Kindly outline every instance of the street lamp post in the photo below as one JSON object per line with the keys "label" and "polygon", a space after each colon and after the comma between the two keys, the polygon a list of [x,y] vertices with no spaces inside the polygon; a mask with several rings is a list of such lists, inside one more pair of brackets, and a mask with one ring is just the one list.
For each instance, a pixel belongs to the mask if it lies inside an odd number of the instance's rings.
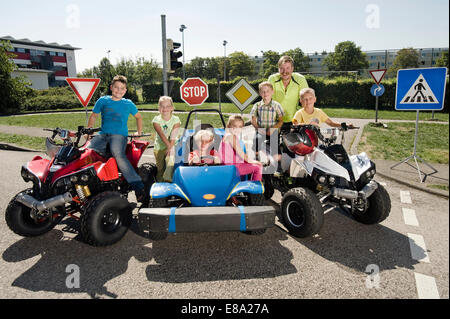
{"label": "street lamp post", "polygon": [[185,57],[184,40],[184,30],[187,28],[183,23],[180,27],[179,31],[182,33],[182,44],[183,62],[182,70],[183,72],[183,80],[187,79],[186,78],[185,71]]}
{"label": "street lamp post", "polygon": [[224,51],[224,81],[226,81],[226,46],[228,42],[225,40],[223,41]]}
{"label": "street lamp post", "polygon": [[110,54],[111,50],[109,50],[107,51],[108,59],[109,61],[110,59]]}

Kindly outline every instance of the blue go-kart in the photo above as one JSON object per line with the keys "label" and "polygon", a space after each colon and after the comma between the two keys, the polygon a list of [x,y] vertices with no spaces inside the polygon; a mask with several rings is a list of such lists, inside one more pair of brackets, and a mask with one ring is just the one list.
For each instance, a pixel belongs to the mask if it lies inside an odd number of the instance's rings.
{"label": "blue go-kart", "polygon": [[[172,183],[154,183],[151,187],[148,208],[140,208],[138,215],[139,223],[142,230],[148,233],[149,237],[154,240],[165,239],[169,233],[190,232],[201,232],[238,231],[250,234],[263,234],[266,229],[274,226],[276,213],[274,207],[265,205],[264,190],[263,184],[258,181],[249,181],[248,178],[239,176],[235,165],[215,165],[189,166],[187,160],[190,152],[195,146],[193,142],[193,136],[201,129],[210,129],[214,136],[213,146],[217,151],[225,131],[225,123],[222,115],[218,110],[212,109],[192,110],[187,117],[184,133],[176,145],[174,172]],[[218,112],[224,128],[215,128],[209,124],[194,125],[194,129],[188,130],[188,126],[191,115],[196,112]]]}

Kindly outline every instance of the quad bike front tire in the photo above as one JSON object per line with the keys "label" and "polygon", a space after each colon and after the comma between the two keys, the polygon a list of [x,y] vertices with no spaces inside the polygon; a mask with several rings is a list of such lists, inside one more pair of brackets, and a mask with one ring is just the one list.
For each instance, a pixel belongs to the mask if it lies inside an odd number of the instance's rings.
{"label": "quad bike front tire", "polygon": [[93,246],[106,246],[111,245],[119,241],[126,233],[131,225],[132,217],[132,207],[126,198],[122,197],[119,192],[107,191],[93,197],[87,205],[81,217],[81,235],[84,241]]}
{"label": "quad bike front tire", "polygon": [[374,192],[368,199],[368,209],[364,212],[355,211],[354,217],[358,222],[369,225],[379,223],[386,219],[389,216],[391,208],[391,202],[389,194],[386,190],[382,185],[378,184],[378,188]]}
{"label": "quad bike front tire", "polygon": [[285,193],[282,199],[281,208],[281,221],[283,224],[293,236],[301,238],[309,237],[319,232],[323,224],[324,216],[322,205],[316,195],[309,189],[298,187],[299,188],[294,188]]}
{"label": "quad bike front tire", "polygon": [[47,218],[40,221],[36,222],[31,216],[32,209],[20,203],[15,198],[20,194],[24,193],[28,195],[33,196],[33,189],[26,189],[15,196],[9,203],[6,209],[5,215],[5,219],[8,226],[13,232],[21,236],[26,237],[34,237],[42,235],[48,232],[54,228],[61,220],[63,216],[59,216],[58,218],[51,220]]}

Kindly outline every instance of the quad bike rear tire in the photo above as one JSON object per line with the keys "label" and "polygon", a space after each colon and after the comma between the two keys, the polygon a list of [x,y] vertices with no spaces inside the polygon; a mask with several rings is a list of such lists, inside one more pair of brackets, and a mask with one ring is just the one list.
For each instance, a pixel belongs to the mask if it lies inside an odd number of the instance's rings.
{"label": "quad bike rear tire", "polygon": [[372,195],[368,199],[368,209],[364,212],[354,212],[354,219],[361,223],[370,225],[371,224],[376,224],[381,222],[389,216],[391,208],[391,201],[388,193],[382,185],[378,184],[378,187]]}
{"label": "quad bike rear tire", "polygon": [[106,246],[111,245],[119,241],[127,233],[132,221],[132,207],[126,198],[122,197],[119,192],[107,191],[94,196],[87,205],[81,217],[81,235],[85,242],[93,246]]}
{"label": "quad bike rear tire", "polygon": [[281,221],[286,228],[288,229],[289,233],[296,237],[303,238],[311,236],[318,233],[323,225],[324,215],[322,206],[316,195],[309,189],[298,187],[299,188],[294,188],[285,193],[282,199],[281,208]]}
{"label": "quad bike rear tire", "polygon": [[21,236],[26,237],[34,237],[42,235],[48,232],[54,228],[61,220],[64,216],[61,216],[53,220],[47,219],[41,221],[43,222],[37,222],[31,217],[31,213],[32,209],[20,203],[15,198],[20,194],[24,193],[28,195],[33,196],[33,189],[26,189],[15,196],[9,203],[6,209],[5,215],[5,219],[8,226],[13,232]]}

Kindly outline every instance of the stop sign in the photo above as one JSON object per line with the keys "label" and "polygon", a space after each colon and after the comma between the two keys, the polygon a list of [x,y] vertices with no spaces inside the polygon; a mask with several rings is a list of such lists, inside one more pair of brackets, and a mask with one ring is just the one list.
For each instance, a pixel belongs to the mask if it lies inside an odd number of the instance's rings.
{"label": "stop sign", "polygon": [[203,104],[209,96],[208,90],[208,86],[202,79],[198,78],[189,78],[180,86],[180,93],[181,99],[191,106],[197,106]]}

